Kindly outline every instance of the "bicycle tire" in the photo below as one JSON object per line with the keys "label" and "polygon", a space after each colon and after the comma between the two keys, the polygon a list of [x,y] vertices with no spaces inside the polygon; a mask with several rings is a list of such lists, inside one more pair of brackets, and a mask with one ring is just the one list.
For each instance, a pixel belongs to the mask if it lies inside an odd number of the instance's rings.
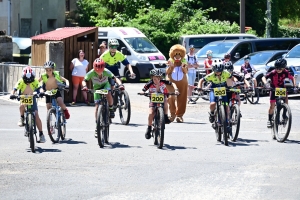
{"label": "bicycle tire", "polygon": [[66,136],[66,125],[65,120],[66,122],[65,118],[64,113],[61,113],[60,118],[60,123],[59,121],[60,127],[60,134],[61,140],[64,140]]}
{"label": "bicycle tire", "polygon": [[276,129],[275,131],[274,121],[274,118],[276,117],[273,117],[277,115],[277,106],[274,107],[274,111],[271,121],[271,126],[272,124],[271,131],[271,136],[274,141],[276,138],[275,133]]}
{"label": "bicycle tire", "polygon": [[246,97],[248,101],[252,104],[257,104],[259,101],[259,92],[257,88],[254,89],[254,96],[251,91],[251,93],[250,97],[248,92],[246,95]]}
{"label": "bicycle tire", "polygon": [[156,132],[157,144],[157,148],[162,149],[164,142],[164,131],[165,127],[164,114],[163,108],[159,107],[157,110],[157,113],[156,113],[158,122]]}
{"label": "bicycle tire", "polygon": [[[282,103],[279,109],[279,111],[275,117],[274,125],[275,127],[275,136],[277,141],[282,143],[283,142],[288,138],[290,132],[292,121],[292,114],[290,108],[286,103]],[[284,122],[284,119],[280,117],[282,116],[282,115],[280,111],[286,109],[286,113],[288,118],[287,122]],[[282,135],[279,133],[281,129],[281,127],[285,127],[287,124],[287,130],[282,133],[283,137],[279,136]]]}
{"label": "bicycle tire", "polygon": [[214,113],[215,117],[215,121],[214,124],[215,130],[216,138],[218,142],[221,142],[221,129],[218,124],[219,117],[218,119],[219,115],[217,111],[216,109]]}
{"label": "bicycle tire", "polygon": [[219,107],[220,111],[220,119],[222,130],[223,138],[223,142],[225,146],[228,146],[228,136],[227,132],[226,113],[224,107],[225,106],[221,106]]}
{"label": "bicycle tire", "polygon": [[[127,91],[123,90],[119,92],[119,96],[118,100],[119,106],[119,114],[121,122],[124,125],[128,125],[129,121],[130,123],[131,112],[131,108],[130,99],[128,94]],[[123,110],[127,110],[127,115],[125,118],[122,111]],[[122,97],[124,97],[124,99],[122,102]]]}
{"label": "bicycle tire", "polygon": [[[47,113],[47,126],[48,134],[50,138],[50,139],[53,143],[57,143],[59,141],[60,135],[60,128],[59,123],[60,119],[57,119],[56,113],[56,109],[54,108],[50,108]],[[55,121],[53,125],[51,122],[54,116],[55,117]],[[55,134],[55,129],[57,129],[57,134]]]}
{"label": "bicycle tire", "polygon": [[99,147],[102,148],[104,147],[104,139],[103,134],[104,128],[103,123],[104,125],[103,121],[103,117],[104,113],[103,114],[104,108],[104,106],[103,105],[99,105],[97,115],[97,138]]}
{"label": "bicycle tire", "polygon": [[30,144],[30,148],[32,153],[35,153],[35,148],[34,133],[34,118],[32,114],[30,112],[27,116],[28,132],[29,136],[28,134]]}
{"label": "bicycle tire", "polygon": [[[232,134],[229,134],[231,141],[236,141],[238,137],[239,133],[240,125],[240,109],[238,105],[237,104],[233,104],[235,105],[231,106],[230,111],[230,123],[232,131]],[[236,128],[233,128],[234,127]]]}
{"label": "bicycle tire", "polygon": [[106,107],[106,111],[107,115],[103,117],[105,119],[105,123],[104,138],[104,143],[109,144],[109,132],[110,118],[108,117],[109,109],[107,105]]}

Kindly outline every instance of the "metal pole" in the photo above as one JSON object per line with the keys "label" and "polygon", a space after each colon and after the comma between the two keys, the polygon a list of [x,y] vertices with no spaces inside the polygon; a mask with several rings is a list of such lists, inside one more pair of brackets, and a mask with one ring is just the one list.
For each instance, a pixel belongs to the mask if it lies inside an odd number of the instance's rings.
{"label": "metal pole", "polygon": [[240,33],[245,33],[245,0],[240,0]]}
{"label": "metal pole", "polygon": [[8,0],[8,26],[7,35],[9,35],[10,37],[11,31],[11,0]]}
{"label": "metal pole", "polygon": [[271,1],[269,0],[267,0],[267,13],[266,11],[267,15],[266,28],[266,37],[269,38],[270,38],[271,26]]}

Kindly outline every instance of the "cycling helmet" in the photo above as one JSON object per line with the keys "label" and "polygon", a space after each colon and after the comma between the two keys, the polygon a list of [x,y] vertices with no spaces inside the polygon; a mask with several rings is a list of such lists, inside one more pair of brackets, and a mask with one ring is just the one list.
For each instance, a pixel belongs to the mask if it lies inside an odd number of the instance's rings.
{"label": "cycling helmet", "polygon": [[245,57],[244,55],[244,60],[251,60],[251,59],[247,54]]}
{"label": "cycling helmet", "polygon": [[56,64],[55,63],[51,61],[48,61],[44,63],[44,68],[47,69],[45,68],[50,68],[55,69],[56,68]]}
{"label": "cycling helmet", "polygon": [[23,68],[22,78],[23,78],[24,83],[29,84],[27,83],[32,83],[35,79],[35,74],[33,70],[30,66],[26,66],[28,67]]}
{"label": "cycling helmet", "polygon": [[224,59],[230,59],[231,57],[232,56],[228,53],[227,52],[224,56]]}
{"label": "cycling helmet", "polygon": [[108,43],[108,46],[119,46],[119,43],[117,39],[110,39]]}
{"label": "cycling helmet", "polygon": [[161,70],[156,68],[154,70],[153,68],[150,72],[150,76],[162,76],[163,74]]}
{"label": "cycling helmet", "polygon": [[212,56],[213,52],[210,50],[209,49],[206,53],[206,55],[208,55]]}
{"label": "cycling helmet", "polygon": [[224,67],[227,71],[231,73],[231,71],[232,73],[234,68],[231,61],[229,61],[224,63]]}
{"label": "cycling helmet", "polygon": [[224,69],[224,65],[222,60],[214,60],[212,64],[212,70],[215,72],[222,72]]}
{"label": "cycling helmet", "polygon": [[94,71],[98,72],[96,73],[101,73],[103,72],[105,67],[105,63],[102,59],[98,58],[96,59],[95,59],[93,63],[93,67]]}
{"label": "cycling helmet", "polygon": [[287,61],[285,59],[281,58],[280,58],[276,60],[275,63],[275,69],[285,68],[287,65]]}

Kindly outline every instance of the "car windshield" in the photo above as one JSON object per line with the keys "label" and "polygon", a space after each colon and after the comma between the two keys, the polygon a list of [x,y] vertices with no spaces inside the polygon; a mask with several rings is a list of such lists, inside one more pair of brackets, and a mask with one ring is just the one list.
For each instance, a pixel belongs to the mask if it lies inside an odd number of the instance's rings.
{"label": "car windshield", "polygon": [[205,58],[207,57],[206,54],[207,51],[210,50],[213,52],[213,57],[218,57],[223,58],[225,53],[226,53],[232,48],[235,43],[229,42],[222,42],[220,43],[214,43],[205,45],[205,46],[196,53],[196,56],[199,58]]}
{"label": "car windshield", "polygon": [[296,46],[289,51],[285,57],[288,58],[300,58],[300,45],[298,45]]}
{"label": "car windshield", "polygon": [[125,38],[125,40],[132,48],[135,52],[140,53],[155,53],[159,52],[157,48],[153,45],[149,39],[145,37],[138,37],[134,38]]}
{"label": "car windshield", "polygon": [[[270,58],[272,57],[273,53],[269,52],[260,52],[262,53],[257,53],[249,54],[250,60],[250,64],[255,65],[265,65]],[[238,60],[234,65],[240,65],[244,64],[244,58],[242,58]]]}

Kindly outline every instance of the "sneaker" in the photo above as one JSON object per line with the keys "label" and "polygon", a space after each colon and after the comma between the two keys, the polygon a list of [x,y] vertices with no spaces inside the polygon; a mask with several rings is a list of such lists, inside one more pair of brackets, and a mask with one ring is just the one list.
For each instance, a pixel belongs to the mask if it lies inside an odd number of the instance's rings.
{"label": "sneaker", "polygon": [[97,134],[97,127],[95,130],[94,137],[97,138],[98,137]]}
{"label": "sneaker", "polygon": [[213,113],[209,112],[209,119],[210,123],[213,123],[215,120],[215,115]]}
{"label": "sneaker", "polygon": [[240,119],[242,117],[241,110],[240,112]]}
{"label": "sneaker", "polygon": [[109,108],[109,116],[110,118],[114,118],[115,116],[114,109],[113,108]]}
{"label": "sneaker", "polygon": [[170,116],[169,119],[172,123],[175,119],[177,117],[174,115],[175,116]]}
{"label": "sneaker", "polygon": [[243,103],[243,104],[247,104],[247,100],[246,99]]}
{"label": "sneaker", "polygon": [[25,125],[24,120],[23,116],[22,118],[21,116],[18,122],[18,126],[21,127],[23,127]]}
{"label": "sneaker", "polygon": [[46,141],[46,140],[44,135],[41,135],[40,137],[40,141],[38,142],[42,143],[45,143]]}
{"label": "sneaker", "polygon": [[76,104],[75,102],[71,102],[70,105],[72,106]]}
{"label": "sneaker", "polygon": [[268,120],[267,123],[267,128],[272,128],[272,124],[271,121]]}
{"label": "sneaker", "polygon": [[189,103],[192,104],[196,104],[196,102],[192,100],[190,100]]}
{"label": "sneaker", "polygon": [[168,115],[164,115],[165,124],[170,124],[171,122],[169,118],[168,119]]}
{"label": "sneaker", "polygon": [[87,106],[90,106],[90,102],[86,100],[85,103]]}
{"label": "sneaker", "polygon": [[148,126],[146,130],[145,137],[146,139],[150,139],[151,137],[151,127],[149,128]]}
{"label": "sneaker", "polygon": [[64,109],[64,114],[66,119],[69,119],[70,117],[70,115],[67,108],[65,111]]}

